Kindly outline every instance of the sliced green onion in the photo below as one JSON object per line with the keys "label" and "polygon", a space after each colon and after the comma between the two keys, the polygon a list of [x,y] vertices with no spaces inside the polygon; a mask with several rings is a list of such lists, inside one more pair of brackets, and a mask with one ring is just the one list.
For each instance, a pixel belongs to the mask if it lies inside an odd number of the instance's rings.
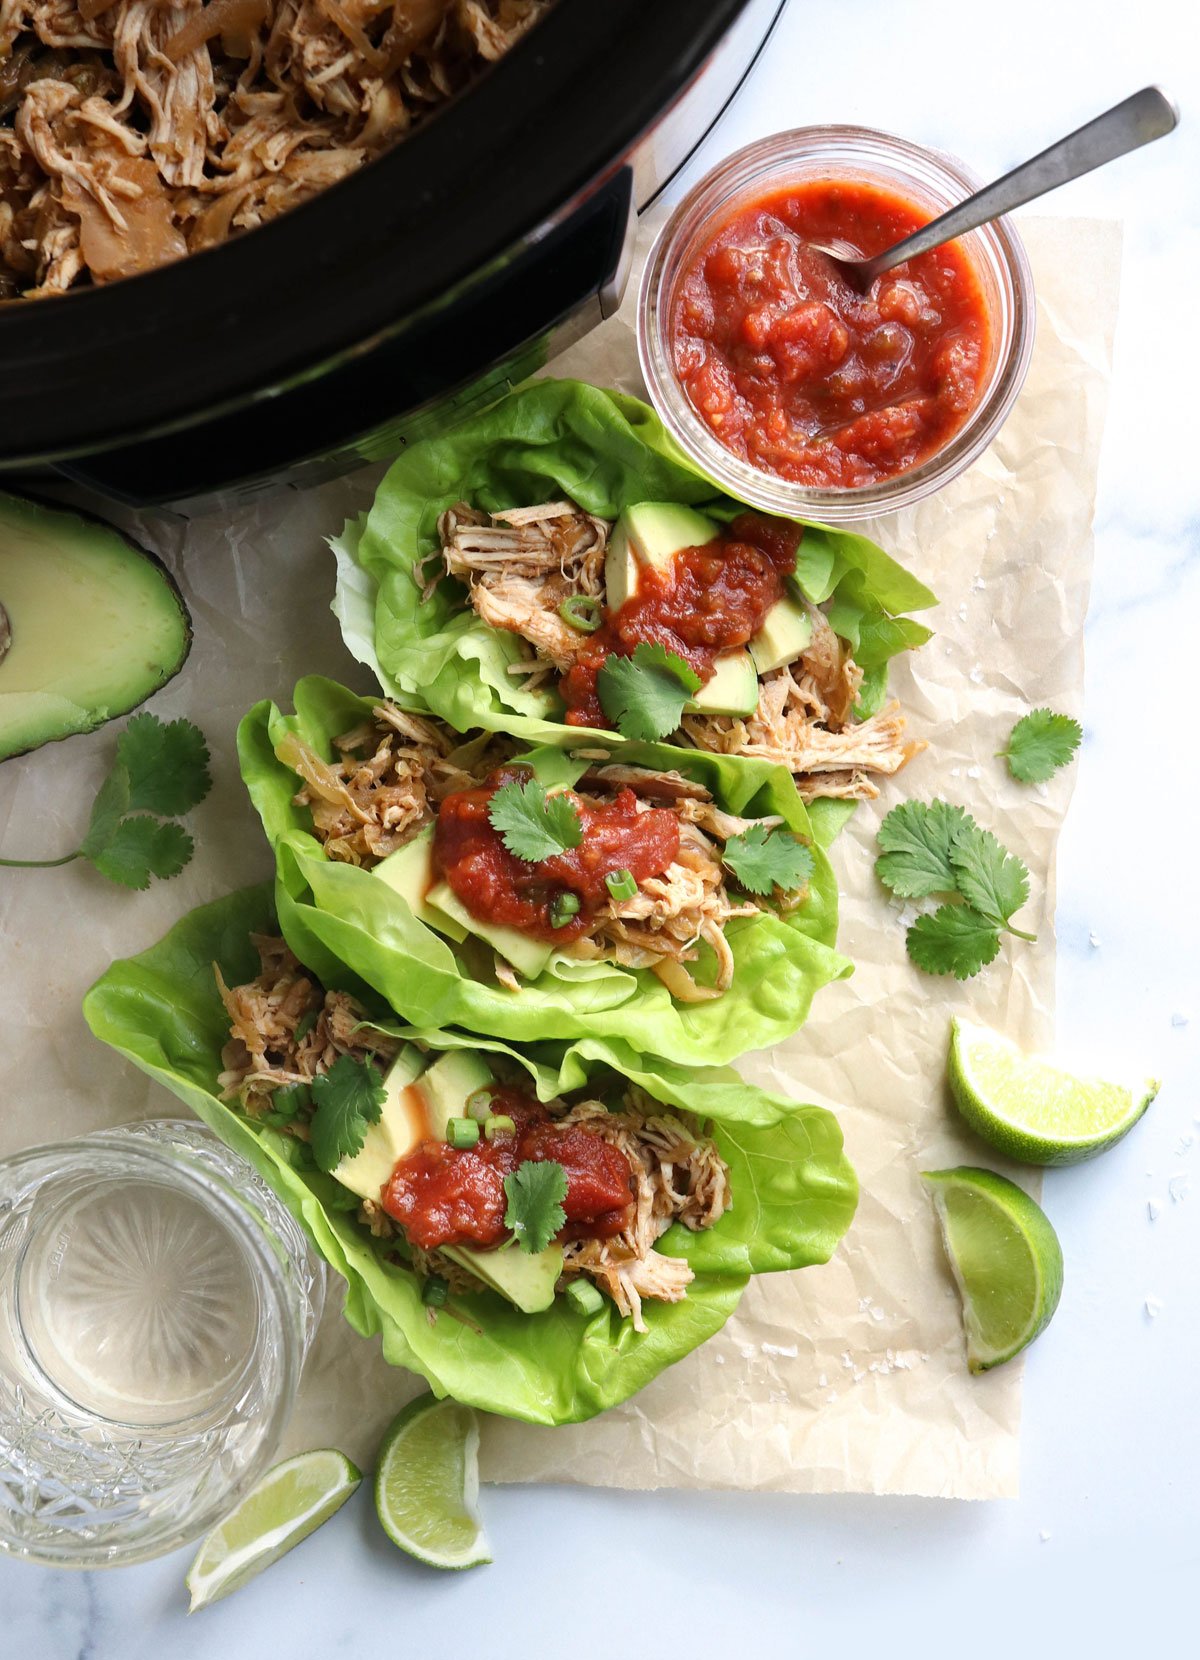
{"label": "sliced green onion", "polygon": [[465,1112],[468,1117],[478,1123],[483,1123],[491,1115],[493,1092],[491,1088],[481,1088],[472,1092],[467,1098],[465,1104]]}
{"label": "sliced green onion", "polygon": [[637,883],[628,869],[621,869],[607,873],[605,880],[610,896],[615,901],[624,901],[635,897],[638,891]]}
{"label": "sliced green onion", "polygon": [[600,628],[603,620],[603,605],[598,596],[588,595],[573,595],[561,603],[558,613],[567,624],[578,631],[585,633],[594,633]]}
{"label": "sliced green onion", "polygon": [[445,1140],[453,1147],[459,1150],[465,1150],[473,1147],[478,1143],[480,1136],[480,1126],[473,1118],[453,1117],[447,1121]]}
{"label": "sliced green onion", "polygon": [[551,926],[555,929],[564,928],[579,913],[581,906],[580,898],[574,893],[568,891],[558,894],[551,905],[550,914]]}
{"label": "sliced green onion", "polygon": [[492,1142],[498,1134],[504,1133],[513,1134],[516,1128],[515,1122],[511,1116],[503,1114],[490,1115],[484,1123],[483,1132],[487,1141]]}
{"label": "sliced green onion", "polygon": [[296,1042],[302,1041],[315,1027],[320,1011],[314,1008],[308,1010],[301,1018],[296,1027],[294,1037]]}
{"label": "sliced green onion", "polygon": [[284,1086],[273,1091],[270,1101],[269,1113],[283,1121],[289,1121],[297,1116],[299,1112],[312,1103],[311,1087],[306,1082]]}
{"label": "sliced green onion", "polygon": [[423,1304],[432,1307],[442,1307],[447,1303],[449,1294],[449,1285],[447,1280],[440,1276],[430,1275],[422,1281],[421,1292],[421,1299]]}
{"label": "sliced green onion", "polygon": [[565,1293],[566,1299],[579,1314],[589,1317],[598,1312],[604,1305],[604,1296],[594,1284],[582,1277],[570,1280]]}

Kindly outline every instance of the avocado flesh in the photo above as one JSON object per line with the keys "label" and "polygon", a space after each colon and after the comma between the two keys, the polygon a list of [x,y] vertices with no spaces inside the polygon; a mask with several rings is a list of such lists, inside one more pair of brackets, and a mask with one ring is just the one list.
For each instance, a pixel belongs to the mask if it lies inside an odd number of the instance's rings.
{"label": "avocado flesh", "polygon": [[536,979],[545,969],[554,953],[554,946],[505,925],[486,922],[476,918],[462,902],[446,882],[440,882],[428,891],[427,904],[439,915],[431,925],[448,933],[449,929],[442,924],[440,917],[446,918],[450,924],[463,930],[460,939],[468,932],[486,941],[519,972],[528,979]]}
{"label": "avocado flesh", "polygon": [[645,502],[633,505],[621,513],[614,528],[605,562],[606,606],[610,613],[618,610],[636,593],[639,568],[643,566],[664,566],[679,552],[694,546],[703,546],[720,535],[717,523],[691,508],[675,503]]}
{"label": "avocado flesh", "polygon": [[810,646],[812,635],[812,620],[804,606],[791,598],[785,597],[777,601],[750,642],[749,649],[759,675],[767,674],[797,659]]}
{"label": "avocado flesh", "polygon": [[0,602],[10,630],[9,649],[0,653],[0,761],[76,733],[89,731],[143,703],[181,669],[191,644],[190,621],[178,591],[165,569],[152,556],[100,521],[41,506],[0,492]]}
{"label": "avocado flesh", "polygon": [[[465,1269],[525,1313],[537,1313],[552,1305],[563,1264],[562,1248],[554,1244],[537,1254],[526,1253],[514,1245],[486,1252],[460,1246],[442,1246],[442,1254]],[[415,1088],[425,1103],[432,1135],[444,1140],[449,1119],[466,1115],[466,1102],[475,1091],[495,1085],[493,1073],[479,1056],[466,1050],[447,1051],[422,1075]]]}
{"label": "avocado flesh", "polygon": [[747,716],[753,714],[758,705],[759,691],[758,676],[750,653],[742,647],[723,654],[716,659],[713,674],[688,705],[689,710],[702,713]]}
{"label": "avocado flesh", "polygon": [[374,874],[406,902],[418,920],[460,944],[467,936],[467,929],[428,903],[428,895],[434,883],[433,852],[434,827],[429,824],[404,846],[386,857],[375,867]]}
{"label": "avocado flesh", "polygon": [[430,1124],[425,1099],[413,1085],[424,1065],[424,1056],[409,1044],[399,1054],[385,1077],[386,1096],[379,1121],[368,1126],[362,1147],[357,1154],[343,1158],[333,1172],[335,1180],[362,1198],[378,1201],[397,1163],[430,1137]]}

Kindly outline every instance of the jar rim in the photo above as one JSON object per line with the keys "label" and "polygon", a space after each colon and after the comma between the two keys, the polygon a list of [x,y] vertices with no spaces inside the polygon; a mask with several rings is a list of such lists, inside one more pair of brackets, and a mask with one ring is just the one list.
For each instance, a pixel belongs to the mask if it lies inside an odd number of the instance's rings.
{"label": "jar rim", "polygon": [[850,124],[824,124],[792,129],[762,138],[733,153],[700,179],[677,205],[655,239],[643,269],[637,304],[637,344],[643,379],[657,413],[692,464],[728,494],[755,507],[783,516],[848,524],[909,505],[929,495],[965,471],[994,440],[1021,390],[1032,354],[1036,318],[1033,277],[1021,238],[1010,218],[1003,217],[962,237],[989,293],[995,342],[984,392],[956,433],[923,462],[870,485],[820,488],[792,482],[752,465],[724,447],[700,418],[679,383],[670,344],[671,314],[682,259],[729,208],[771,179],[798,172],[807,178],[831,163],[858,176],[876,178],[926,197],[939,213],[979,188],[982,182],[959,158],[882,130]]}

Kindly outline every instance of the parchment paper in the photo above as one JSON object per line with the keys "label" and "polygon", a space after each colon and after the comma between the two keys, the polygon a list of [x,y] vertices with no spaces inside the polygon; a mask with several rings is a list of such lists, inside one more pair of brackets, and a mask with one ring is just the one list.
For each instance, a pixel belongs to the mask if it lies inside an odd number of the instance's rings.
{"label": "parchment paper", "polygon": [[[485,1426],[482,1473],[491,1481],[566,1481],[637,1488],[659,1485],[993,1497],[1017,1492],[1020,1365],[974,1379],[964,1369],[959,1312],[918,1171],[980,1159],[1003,1168],[961,1129],[944,1094],[944,1056],[950,1014],[964,1011],[1033,1047],[1052,1041],[1054,847],[1071,790],[1071,771],[1034,790],[1015,785],[995,756],[1016,717],[1041,702],[1079,713],[1094,488],[1117,298],[1120,240],[1117,227],[1091,221],[1024,221],[1040,297],[1038,343],[1025,393],[997,443],[963,479],[920,507],[869,529],[940,594],[936,639],[893,671],[893,687],[928,748],[873,807],[862,808],[834,850],[844,899],[840,945],[858,964],[856,975],[821,992],[808,1026],[785,1046],[746,1059],[745,1074],[800,1097],[836,1104],[863,1190],[854,1228],[830,1266],[755,1281],[726,1330],[627,1404],[588,1425],[550,1431],[490,1419]],[[163,717],[186,713],[205,729],[214,755],[215,790],[193,819],[198,856],[178,879],[132,896],[78,864],[47,872],[0,870],[1,1152],[135,1118],[177,1114],[177,1103],[89,1037],[78,1008],[83,991],[113,958],[146,948],[187,908],[270,873],[266,845],[238,778],[232,740],[239,715],[264,694],[285,702],[301,673],[323,672],[368,691],[327,610],[334,568],[322,539],[368,502],[380,469],[329,486],[186,524],[159,516],[127,520],[127,528],[166,559],[183,586],[197,634],[187,669],[153,704]],[[1007,940],[996,963],[966,986],[917,974],[904,956],[904,925],[915,909],[885,896],[871,874],[879,813],[903,796],[936,794],[964,804],[1029,863],[1033,895],[1021,923],[1040,934],[1038,946]],[[287,1449],[330,1443],[368,1461],[391,1414],[420,1386],[342,1324],[334,1295],[306,1371]],[[0,857],[50,857],[77,845],[92,796],[114,752],[112,727],[0,767]],[[578,345],[553,370],[638,389],[627,312]]]}

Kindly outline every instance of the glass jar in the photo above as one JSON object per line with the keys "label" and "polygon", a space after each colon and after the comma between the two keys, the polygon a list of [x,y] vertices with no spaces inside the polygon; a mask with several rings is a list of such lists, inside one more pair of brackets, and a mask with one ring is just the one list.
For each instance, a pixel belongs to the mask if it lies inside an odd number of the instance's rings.
{"label": "glass jar", "polygon": [[0,1548],[31,1561],[88,1568],[142,1561],[187,1543],[211,1527],[263,1473],[276,1454],[322,1305],[325,1274],[295,1220],[247,1163],[200,1123],[161,1119],[24,1151],[0,1163]]}
{"label": "glass jar", "polygon": [[880,184],[928,210],[931,220],[979,188],[981,182],[958,160],[882,132],[853,126],[830,125],[798,129],[769,137],[735,153],[705,177],[684,198],[661,231],[646,261],[638,302],[638,348],[643,377],[656,411],[692,463],[732,497],[775,514],[839,524],[867,518],[919,501],[965,470],[994,439],[1017,397],[1028,368],[1034,337],[1034,290],[1028,259],[1013,223],[1005,218],[970,233],[959,242],[978,272],[991,323],[993,349],[978,399],[961,429],[921,464],[877,482],[853,487],[820,488],[791,482],[752,465],[723,446],[696,412],[676,376],[672,346],[672,319],[679,280],[717,227],[743,204],[776,187],[814,179],[855,180]]}

